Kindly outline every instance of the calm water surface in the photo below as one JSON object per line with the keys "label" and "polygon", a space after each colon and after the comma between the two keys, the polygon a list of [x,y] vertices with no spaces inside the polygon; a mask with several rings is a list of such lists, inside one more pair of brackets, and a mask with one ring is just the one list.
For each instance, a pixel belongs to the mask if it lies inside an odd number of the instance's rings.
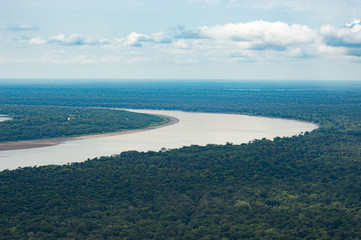
{"label": "calm water surface", "polygon": [[181,120],[177,124],[161,128],[136,133],[113,136],[70,141],[54,146],[39,148],[5,151],[0,151],[0,170],[9,169],[14,169],[27,166],[57,164],[65,164],[73,162],[80,162],[90,158],[115,154],[130,150],[145,151],[153,150],[158,152],[162,147],[169,148],[179,148],[183,146],[215,144],[223,144],[230,142],[235,144],[246,143],[254,139],[260,139],[265,138],[272,139],[278,136],[291,136],[299,134],[306,131],[311,131],[318,126],[314,124],[298,121],[259,117],[255,117],[233,114],[220,114],[157,110],[131,110],[133,111],[152,114],[159,114],[173,116]]}

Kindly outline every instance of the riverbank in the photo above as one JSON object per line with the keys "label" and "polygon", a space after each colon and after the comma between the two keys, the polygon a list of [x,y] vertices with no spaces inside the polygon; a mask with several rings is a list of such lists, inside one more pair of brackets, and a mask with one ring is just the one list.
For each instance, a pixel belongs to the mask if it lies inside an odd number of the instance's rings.
{"label": "riverbank", "polygon": [[54,146],[62,143],[68,141],[72,141],[104,137],[122,135],[129,134],[157,129],[176,124],[179,122],[179,119],[175,117],[164,115],[156,115],[158,116],[166,118],[170,120],[166,123],[161,125],[148,127],[146,128],[132,130],[128,130],[119,132],[115,132],[96,134],[87,135],[74,137],[68,137],[56,138],[46,139],[32,140],[22,141],[10,142],[0,143],[0,151],[16,150],[23,149],[36,148]]}

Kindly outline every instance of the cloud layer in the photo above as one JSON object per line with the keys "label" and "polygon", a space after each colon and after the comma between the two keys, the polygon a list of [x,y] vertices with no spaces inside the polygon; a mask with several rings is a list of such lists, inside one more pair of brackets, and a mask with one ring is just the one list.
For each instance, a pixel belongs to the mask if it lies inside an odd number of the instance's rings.
{"label": "cloud layer", "polygon": [[49,38],[48,41],[50,43],[60,44],[61,45],[72,46],[77,45],[75,46],[88,45],[104,45],[108,43],[106,39],[96,40],[83,36],[79,34],[75,34],[68,36],[67,36],[63,34],[60,34]]}
{"label": "cloud layer", "polygon": [[[280,22],[257,21],[210,26],[202,26],[194,28],[187,28],[183,26],[178,26],[167,31],[150,34],[146,34],[133,32],[124,37],[109,39],[95,39],[79,34],[66,35],[60,34],[46,38],[38,37],[20,37],[16,41],[33,45],[45,44],[76,48],[82,46],[93,48],[93,53],[92,61],[86,61],[83,53],[78,53],[81,58],[77,58],[75,62],[95,63],[99,62],[112,63],[119,61],[125,61],[129,63],[151,60],[156,61],[172,61],[176,63],[182,63],[228,61],[265,61],[270,60],[275,61],[289,58],[336,57],[361,57],[361,27],[360,20],[356,20],[338,28],[327,24],[319,29],[313,29],[305,25]],[[106,55],[107,52],[112,52],[112,55]]]}
{"label": "cloud layer", "polygon": [[322,27],[320,32],[324,38],[325,43],[330,46],[335,47],[344,48],[346,53],[349,55],[357,56],[361,56],[361,26],[360,21],[361,20],[357,19],[341,28],[336,28],[332,26],[328,25]]}

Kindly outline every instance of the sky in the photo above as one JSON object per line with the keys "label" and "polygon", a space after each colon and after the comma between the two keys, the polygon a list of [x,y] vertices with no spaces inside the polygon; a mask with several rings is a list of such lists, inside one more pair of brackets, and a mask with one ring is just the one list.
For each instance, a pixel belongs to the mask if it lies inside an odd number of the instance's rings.
{"label": "sky", "polygon": [[10,78],[129,79],[183,79],[290,80],[361,80],[361,0],[157,0],[0,0],[0,79]]}

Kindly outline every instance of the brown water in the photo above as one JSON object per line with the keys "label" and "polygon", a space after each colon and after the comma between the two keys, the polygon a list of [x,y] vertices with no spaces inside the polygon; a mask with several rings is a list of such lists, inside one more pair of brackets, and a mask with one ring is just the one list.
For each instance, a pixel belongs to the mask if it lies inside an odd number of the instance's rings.
{"label": "brown water", "polygon": [[318,127],[314,124],[300,121],[260,117],[256,117],[234,114],[223,114],[201,113],[176,111],[154,110],[133,110],[133,111],[152,114],[161,114],[175,117],[180,120],[177,124],[161,128],[129,134],[72,141],[65,142],[55,146],[39,148],[4,151],[0,151],[0,170],[36,165],[65,164],[72,162],[80,162],[90,158],[115,154],[130,150],[145,151],[159,151],[162,147],[169,148],[178,148],[192,145],[223,144],[230,142],[235,144],[246,143],[252,140],[265,138],[272,139],[275,137],[291,136],[300,134],[301,132],[310,131]]}

